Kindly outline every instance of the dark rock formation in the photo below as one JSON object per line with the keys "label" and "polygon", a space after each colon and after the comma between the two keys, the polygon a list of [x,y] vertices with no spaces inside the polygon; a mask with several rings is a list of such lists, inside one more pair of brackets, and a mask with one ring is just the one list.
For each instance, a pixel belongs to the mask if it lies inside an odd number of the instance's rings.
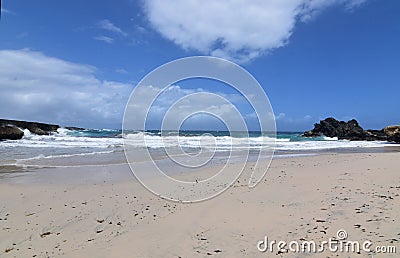
{"label": "dark rock formation", "polygon": [[382,130],[367,130],[365,131],[366,135],[366,139],[364,140],[374,141],[378,140],[379,141],[385,141],[389,140],[386,138],[388,138],[384,131]]}
{"label": "dark rock formation", "polygon": [[78,131],[85,130],[85,128],[75,127],[63,127],[66,129],[74,131]]}
{"label": "dark rock formation", "polygon": [[0,141],[3,140],[17,140],[22,138],[24,134],[23,131],[16,127],[12,126],[0,126]]}
{"label": "dark rock formation", "polygon": [[387,140],[395,142],[400,143],[400,126],[388,126],[384,128],[383,131],[387,136]]}
{"label": "dark rock formation", "polygon": [[358,123],[355,119],[353,119],[347,122],[337,120],[333,118],[327,118],[314,125],[314,129],[306,132],[302,135],[305,137],[316,137],[320,136],[335,137],[342,139],[362,141],[366,140],[369,141],[389,141],[396,142],[400,143],[400,126],[388,126],[381,130],[364,130]]}
{"label": "dark rock formation", "polygon": [[338,137],[338,139],[359,140],[365,140],[368,138],[366,133],[362,127],[358,123],[355,119],[353,119],[347,122],[337,120],[333,118],[328,118],[319,122],[321,123],[316,123],[313,130],[305,132],[302,136],[309,137],[316,137],[321,136],[334,137]]}
{"label": "dark rock formation", "polygon": [[40,135],[47,135],[52,133],[53,132],[57,132],[57,129],[61,127],[60,126],[51,124],[47,124],[34,122],[18,121],[14,120],[10,120],[0,119],[0,126],[4,127],[5,126],[9,126],[16,127],[24,129],[27,129],[32,133]]}

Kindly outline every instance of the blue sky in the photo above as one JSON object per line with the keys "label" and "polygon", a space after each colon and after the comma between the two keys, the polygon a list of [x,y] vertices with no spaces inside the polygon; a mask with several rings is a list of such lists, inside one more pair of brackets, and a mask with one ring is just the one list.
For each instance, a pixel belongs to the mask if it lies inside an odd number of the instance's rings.
{"label": "blue sky", "polygon": [[[312,0],[228,1],[162,1],[158,0],[140,1],[121,0],[117,1],[72,0],[68,1],[41,1],[3,0],[0,28],[0,118],[31,120],[77,126],[100,128],[120,128],[126,102],[135,85],[148,73],[160,65],[178,58],[196,55],[211,55],[225,58],[239,63],[257,79],[267,93],[275,113],[278,129],[288,131],[300,131],[312,128],[313,124],[328,116],[346,120],[356,117],[364,128],[381,128],[389,124],[400,124],[400,115],[398,111],[398,99],[400,95],[400,16],[400,2],[395,0]],[[202,81],[191,86],[184,83],[175,89],[174,98],[190,92],[189,87],[219,93],[235,98],[230,89]],[[243,113],[250,111],[244,107]]]}

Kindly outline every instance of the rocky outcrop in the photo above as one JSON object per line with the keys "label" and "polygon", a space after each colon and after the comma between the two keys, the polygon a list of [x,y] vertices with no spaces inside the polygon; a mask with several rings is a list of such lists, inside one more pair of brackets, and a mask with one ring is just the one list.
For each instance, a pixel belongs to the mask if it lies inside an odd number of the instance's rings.
{"label": "rocky outcrop", "polygon": [[302,136],[309,137],[316,137],[321,136],[334,137],[338,137],[338,139],[359,140],[366,140],[366,134],[364,130],[358,123],[355,119],[353,119],[347,122],[337,120],[333,118],[328,118],[324,120],[321,120],[320,123],[316,123],[313,130],[305,132]]}
{"label": "rocky outcrop", "polygon": [[367,130],[365,131],[366,135],[366,139],[364,140],[375,141],[387,141],[388,139],[387,135],[385,134],[383,130]]}
{"label": "rocky outcrop", "polygon": [[53,132],[57,132],[57,129],[61,127],[58,125],[33,122],[22,121],[10,120],[0,119],[0,127],[4,127],[8,126],[21,128],[23,129],[27,129],[32,133],[40,135],[48,135],[52,133]]}
{"label": "rocky outcrop", "polygon": [[66,129],[74,131],[78,131],[85,130],[85,128],[77,127],[63,127]]}
{"label": "rocky outcrop", "polygon": [[3,140],[17,140],[22,138],[24,134],[23,131],[18,128],[14,126],[0,126],[0,141]]}
{"label": "rocky outcrop", "polygon": [[395,142],[400,143],[400,126],[388,126],[384,128],[383,131],[387,136],[388,141],[392,141]]}
{"label": "rocky outcrop", "polygon": [[11,120],[0,119],[0,140],[4,140],[6,139],[13,140],[17,140],[22,138],[24,134],[21,129],[28,129],[32,133],[40,135],[48,135],[54,132],[57,132],[57,130],[61,126],[51,124],[47,124],[34,122],[21,121]]}
{"label": "rocky outcrop", "polygon": [[347,122],[343,121],[339,121],[331,117],[330,117],[315,124],[313,130],[308,131],[303,134],[304,137],[317,137],[319,136],[336,137],[339,139],[355,140],[360,141],[389,141],[396,142],[400,143],[400,126],[388,126],[381,130],[364,130],[358,123],[355,119],[350,120]]}

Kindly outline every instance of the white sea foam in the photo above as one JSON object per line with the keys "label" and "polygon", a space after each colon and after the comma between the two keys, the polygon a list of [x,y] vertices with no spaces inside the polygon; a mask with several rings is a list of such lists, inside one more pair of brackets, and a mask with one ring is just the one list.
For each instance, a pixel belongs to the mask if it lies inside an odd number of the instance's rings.
{"label": "white sea foam", "polygon": [[320,140],[314,140],[314,139],[298,141],[292,141],[288,138],[278,139],[274,139],[269,137],[265,137],[236,138],[228,136],[218,136],[214,137],[209,135],[205,136],[167,136],[163,137],[158,135],[149,135],[142,133],[137,133],[135,134],[126,135],[127,142],[130,146],[137,147],[160,148],[174,147],[191,148],[216,148],[216,150],[244,149],[247,148],[254,149],[267,148],[273,146],[274,141],[276,144],[276,150],[287,151],[336,149],[345,148],[369,148],[391,146],[396,146],[393,144],[382,141],[358,141],[338,140],[337,137],[332,138],[328,137],[325,137]]}
{"label": "white sea foam", "polygon": [[58,135],[61,136],[67,136],[69,132],[70,133],[72,131],[65,128],[61,128],[63,127],[57,129],[57,131]]}
{"label": "white sea foam", "polygon": [[[373,141],[355,141],[339,140],[336,138],[322,137],[319,139],[310,139],[298,137],[294,140],[287,137],[277,139],[265,136],[239,138],[228,136],[212,136],[212,134],[175,136],[171,133],[164,136],[159,133],[132,132],[124,135],[127,144],[132,147],[143,148],[145,147],[153,149],[170,147],[191,148],[202,148],[215,149],[218,151],[222,151],[234,149],[252,149],[269,148],[276,144],[276,150],[285,151],[318,150],[344,148],[367,148],[391,146],[399,146],[387,142]],[[28,129],[24,130],[24,136],[21,140],[15,141],[6,141],[0,142],[0,149],[9,148],[49,148],[46,156],[52,156],[52,149],[88,149],[86,151],[71,152],[65,151],[61,154],[70,155],[85,152],[86,154],[121,149],[124,143],[124,139],[116,137],[120,132],[113,130],[99,130],[95,132],[102,136],[95,137],[91,136],[89,131],[71,131],[61,127],[57,132],[50,135],[40,135],[32,134]],[[103,136],[107,131],[110,136]]]}
{"label": "white sea foam", "polygon": [[59,155],[48,155],[40,154],[36,156],[28,158],[20,159],[19,159],[17,163],[20,162],[29,161],[46,159],[65,158],[81,156],[93,155],[104,154],[109,154],[115,152],[112,150],[108,151],[100,151],[84,153],[65,154]]}
{"label": "white sea foam", "polygon": [[338,137],[329,137],[325,136],[322,138],[326,141],[338,141]]}
{"label": "white sea foam", "polygon": [[324,141],[301,141],[295,142],[277,143],[276,150],[288,151],[297,150],[295,151],[302,150],[324,150],[330,149],[353,148],[370,148],[390,146],[395,146],[387,142],[379,141],[358,141],[336,140],[326,140]]}
{"label": "white sea foam", "polygon": [[26,129],[24,131],[24,136],[21,140],[15,141],[5,141],[0,144],[5,147],[10,147],[47,148],[106,148],[121,147],[123,143],[121,138],[104,138],[84,137],[74,136],[68,135],[68,130],[59,130],[58,132],[51,135],[39,135],[33,134]]}
{"label": "white sea foam", "polygon": [[271,146],[275,142],[289,142],[291,139],[275,139],[265,136],[261,137],[237,138],[229,136],[213,136],[208,134],[201,136],[169,136],[149,135],[142,132],[138,133],[125,135],[126,143],[134,147],[163,148],[173,147],[190,148],[215,148],[218,150],[228,150],[234,148],[239,149],[248,148],[259,148],[265,146]]}

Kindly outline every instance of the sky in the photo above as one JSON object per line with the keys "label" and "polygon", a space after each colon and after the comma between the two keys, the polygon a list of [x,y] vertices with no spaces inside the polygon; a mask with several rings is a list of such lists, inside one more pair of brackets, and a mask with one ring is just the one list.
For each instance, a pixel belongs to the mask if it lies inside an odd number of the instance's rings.
{"label": "sky", "polygon": [[[266,93],[272,106],[279,131],[304,131],[312,128],[314,123],[329,116],[342,120],[357,119],[364,128],[379,129],[390,124],[400,124],[400,115],[398,107],[400,92],[400,2],[396,0],[228,0],[224,1],[200,0],[152,0],[144,1],[122,0],[117,1],[85,0],[54,1],[50,0],[3,0],[0,24],[0,118],[35,121],[90,128],[121,128],[124,110],[130,95],[142,78],[159,66],[179,58],[202,55],[208,55],[224,58],[240,65],[256,78]],[[245,117],[251,117],[254,110],[243,104],[243,96],[222,83],[203,79],[176,83],[157,100],[149,118],[149,126],[155,126],[172,103],[187,95],[204,91],[219,94],[235,104]],[[213,129],[215,118],[209,119],[200,116],[186,123],[191,129]],[[192,104],[212,105],[205,100],[197,99]]]}

